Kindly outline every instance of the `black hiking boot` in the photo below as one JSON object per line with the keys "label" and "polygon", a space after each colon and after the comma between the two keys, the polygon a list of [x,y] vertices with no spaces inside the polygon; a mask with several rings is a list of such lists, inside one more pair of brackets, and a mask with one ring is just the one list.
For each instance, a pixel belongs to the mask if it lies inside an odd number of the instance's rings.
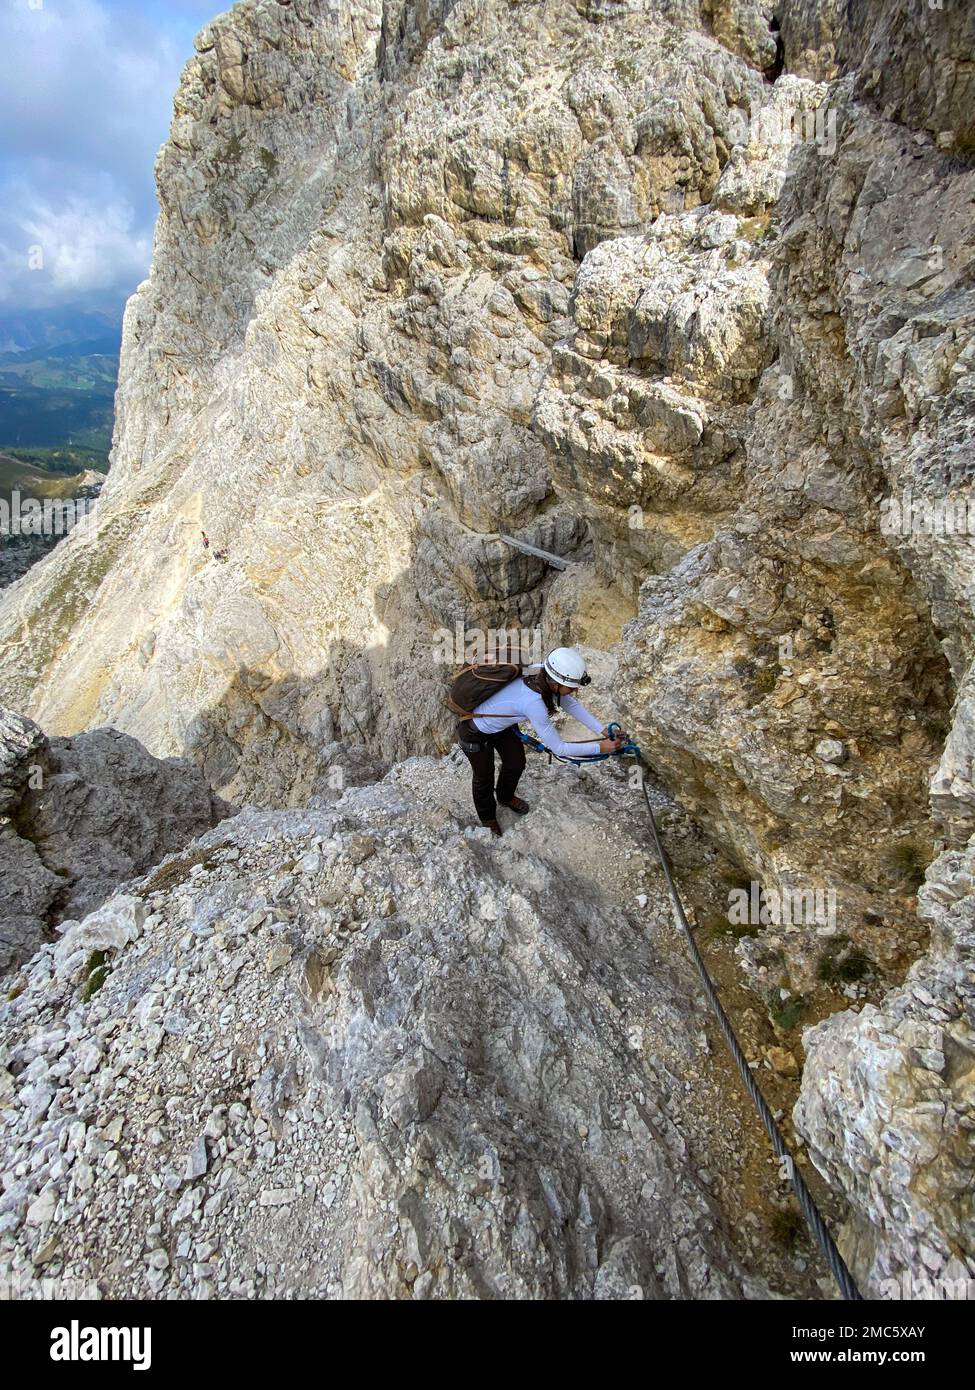
{"label": "black hiking boot", "polygon": [[516,796],[509,802],[503,802],[501,803],[517,814],[522,815],[528,813],[530,809],[530,805]]}
{"label": "black hiking boot", "polygon": [[502,836],[503,832],[497,820],[493,819],[494,820],[483,820],[479,823],[485,828],[489,828],[494,836],[498,837]]}

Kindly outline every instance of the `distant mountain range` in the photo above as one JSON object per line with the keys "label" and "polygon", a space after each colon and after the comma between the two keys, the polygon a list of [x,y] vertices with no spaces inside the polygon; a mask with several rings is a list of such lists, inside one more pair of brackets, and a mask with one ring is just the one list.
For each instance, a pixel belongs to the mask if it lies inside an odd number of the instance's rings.
{"label": "distant mountain range", "polygon": [[9,350],[0,352],[0,365],[11,363],[23,363],[46,359],[61,359],[83,357],[94,355],[105,355],[118,358],[120,347],[120,332],[109,332],[93,338],[64,344],[54,347],[36,347],[19,350]]}
{"label": "distant mountain range", "polygon": [[70,307],[28,309],[0,312],[0,354],[19,353],[38,350],[49,351],[95,341],[114,340],[114,352],[118,352],[121,335],[121,313]]}
{"label": "distant mountain range", "polygon": [[121,319],[99,311],[70,310],[29,310],[0,317],[0,448],[36,466],[61,472],[89,467],[106,468],[114,420],[114,395],[117,381],[121,332]]}

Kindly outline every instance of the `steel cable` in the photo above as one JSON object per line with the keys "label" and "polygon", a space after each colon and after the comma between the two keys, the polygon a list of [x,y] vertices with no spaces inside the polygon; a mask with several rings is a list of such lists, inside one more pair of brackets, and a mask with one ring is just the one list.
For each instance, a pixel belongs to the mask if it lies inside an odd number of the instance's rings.
{"label": "steel cable", "polygon": [[660,837],[645,778],[641,776],[641,786],[649,816],[654,841],[676,915],[696,966],[706,995],[716,1016],[722,1032],[777,1155],[785,1161],[790,1182],[803,1215],[832,1271],[844,1299],[861,1300],[862,1296],[809,1190],[799,1172],[794,1159],[780,1132],[773,1114],[756,1082],[730,1021],[720,1001],[685,914]]}

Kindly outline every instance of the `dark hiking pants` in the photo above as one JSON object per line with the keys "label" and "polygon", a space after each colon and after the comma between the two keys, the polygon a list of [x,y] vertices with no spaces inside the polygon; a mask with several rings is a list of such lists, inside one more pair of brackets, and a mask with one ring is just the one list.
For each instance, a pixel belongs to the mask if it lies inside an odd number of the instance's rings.
{"label": "dark hiking pants", "polygon": [[496,786],[496,799],[506,804],[512,800],[525,765],[525,751],[513,726],[498,734],[488,735],[477,730],[470,721],[463,721],[457,725],[458,740],[473,770],[472,792],[475,809],[481,821],[496,820],[495,781],[495,752],[500,756],[501,764]]}

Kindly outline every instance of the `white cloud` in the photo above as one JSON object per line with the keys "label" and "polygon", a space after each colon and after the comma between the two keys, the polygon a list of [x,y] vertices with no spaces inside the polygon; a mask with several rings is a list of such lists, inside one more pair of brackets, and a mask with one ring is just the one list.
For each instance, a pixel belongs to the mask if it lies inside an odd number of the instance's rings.
{"label": "white cloud", "polygon": [[[28,273],[43,277],[52,299],[70,298],[137,282],[146,272],[151,252],[151,229],[136,226],[132,204],[109,188],[103,196],[92,198],[73,193],[54,206],[40,202],[36,194],[27,193],[19,217],[19,230],[28,253]],[[15,273],[13,285],[4,285],[4,272],[0,269],[0,298],[15,286],[19,277]],[[23,249],[16,262],[23,262]]]}
{"label": "white cloud", "polygon": [[[114,294],[120,302],[147,272],[156,212],[152,165],[157,150],[167,136],[173,97],[196,28],[220,9],[220,1],[179,11],[172,1],[154,11],[154,0],[46,0],[36,9],[26,0],[6,0],[0,11],[0,128],[7,131],[0,163],[0,300],[8,305],[48,305],[91,292]],[[43,270],[29,269],[29,247],[43,247]]]}

